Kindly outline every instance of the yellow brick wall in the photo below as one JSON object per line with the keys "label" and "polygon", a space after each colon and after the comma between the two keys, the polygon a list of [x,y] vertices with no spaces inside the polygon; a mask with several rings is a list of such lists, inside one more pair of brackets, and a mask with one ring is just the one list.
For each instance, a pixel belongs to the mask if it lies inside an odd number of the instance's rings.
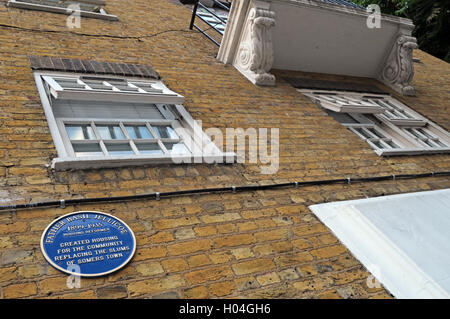
{"label": "yellow brick wall", "polygon": [[[122,0],[107,0],[107,12],[119,16],[120,22],[81,18],[82,28],[70,31],[65,27],[66,15],[8,8],[0,1],[0,204],[32,202],[76,198],[128,195],[198,188],[379,175],[450,170],[450,156],[432,155],[383,158],[376,155],[368,145],[320,110],[281,78],[290,72],[274,70],[278,79],[276,87],[263,88],[254,86],[232,67],[219,63],[215,58],[218,49],[198,32],[188,30],[190,11],[172,0],[135,0],[124,6]],[[309,204],[450,187],[449,178],[426,179],[260,191],[232,194],[212,194],[118,203],[81,205],[77,207],[0,211],[0,298],[64,298],[181,297],[192,298],[215,297],[295,298],[299,297],[342,298],[369,298],[390,297],[384,289],[369,289],[365,283],[369,275],[362,266],[308,209]],[[54,172],[46,166],[56,154],[29,64],[28,55],[39,55],[152,65],[169,88],[185,96],[185,106],[194,118],[203,121],[204,127],[280,128],[280,170],[274,175],[261,175],[258,164],[213,165],[166,165],[142,167]],[[82,280],[82,289],[67,289],[66,277],[45,262],[39,248],[39,241],[43,230],[56,216],[79,210],[99,210],[121,218],[134,230],[137,238],[137,252],[131,263],[121,271],[107,277]],[[423,61],[415,64],[417,97],[398,98],[420,113],[450,130],[449,99],[450,65],[419,51],[415,54]],[[334,78],[326,75],[306,75],[316,78]]]}

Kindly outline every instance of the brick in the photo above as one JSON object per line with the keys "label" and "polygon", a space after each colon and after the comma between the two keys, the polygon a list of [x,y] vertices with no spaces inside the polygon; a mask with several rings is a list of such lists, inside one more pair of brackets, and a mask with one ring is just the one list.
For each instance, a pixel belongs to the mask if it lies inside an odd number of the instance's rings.
{"label": "brick", "polygon": [[12,240],[11,237],[2,237],[4,236],[0,237],[0,249],[12,248],[13,246],[14,245]]}
{"label": "brick", "polygon": [[23,278],[32,278],[41,275],[42,271],[42,267],[39,265],[26,265],[24,266],[18,267],[18,275]]}
{"label": "brick", "polygon": [[286,269],[279,272],[280,279],[283,280],[293,280],[299,278],[299,276],[295,269],[293,268],[288,268],[290,269]]}
{"label": "brick", "polygon": [[110,287],[106,287],[98,288],[96,291],[98,297],[100,298],[115,299],[122,298],[126,298],[128,294],[127,295],[127,290],[125,286],[108,286]]}
{"label": "brick", "polygon": [[31,282],[32,283],[28,283],[16,284],[10,285],[4,288],[4,298],[8,299],[13,298],[17,298],[28,297],[37,294],[37,287],[35,283]]}
{"label": "brick", "polygon": [[26,222],[14,222],[16,223],[4,224],[0,224],[0,234],[5,235],[15,233],[21,233],[26,231],[28,226]]}
{"label": "brick", "polygon": [[152,259],[164,257],[167,255],[167,249],[164,247],[157,246],[155,247],[143,248],[136,250],[136,252],[134,258],[135,261],[139,261],[148,259]]}
{"label": "brick", "polygon": [[250,248],[246,247],[242,248],[237,248],[232,250],[232,252],[233,256],[238,260],[253,257],[254,255]]}
{"label": "brick", "polygon": [[329,287],[333,285],[333,280],[329,278],[321,278],[317,277],[317,278],[310,279],[306,279],[296,282],[293,283],[293,287],[301,292],[310,291],[319,291]]}
{"label": "brick", "polygon": [[202,251],[206,251],[210,249],[212,245],[212,244],[209,240],[203,239],[204,240],[199,240],[169,245],[168,248],[169,253],[174,256],[179,255],[188,254]]}
{"label": "brick", "polygon": [[217,228],[218,232],[222,234],[231,233],[237,230],[236,226],[233,224],[220,224],[222,225],[217,225]]}
{"label": "brick", "polygon": [[328,258],[338,256],[342,254],[348,250],[342,245],[334,245],[336,246],[331,246],[318,249],[310,251],[311,254],[318,259]]}
{"label": "brick", "polygon": [[216,264],[220,264],[228,262],[234,258],[230,252],[219,252],[217,253],[213,253],[209,254],[210,259]]}
{"label": "brick", "polygon": [[211,262],[209,258],[205,255],[203,254],[198,255],[192,256],[187,258],[188,263],[190,267],[190,268],[194,268],[203,266],[211,264]]}
{"label": "brick", "polygon": [[328,232],[327,228],[321,224],[312,224],[314,225],[310,225],[295,227],[294,226],[293,231],[296,236],[307,236],[309,235],[323,233]]}
{"label": "brick", "polygon": [[193,229],[187,228],[185,229],[179,229],[175,231],[175,238],[182,240],[191,239],[195,237],[196,235]]}
{"label": "brick", "polygon": [[357,280],[366,280],[371,274],[361,269],[352,269],[354,270],[350,270],[337,273],[333,273],[328,276],[331,278],[339,285],[350,283]]}
{"label": "brick", "polygon": [[[68,276],[58,276],[60,277],[50,278],[46,279],[39,282],[40,292],[46,294],[51,294],[59,292],[70,289],[67,284]],[[81,279],[81,283],[83,283],[84,279]]]}
{"label": "brick", "polygon": [[260,258],[262,259],[256,259],[239,263],[232,265],[233,270],[236,275],[243,275],[260,272],[272,270],[275,266],[272,260],[270,259],[266,259]]}
{"label": "brick", "polygon": [[242,231],[247,231],[256,229],[259,227],[253,222],[244,222],[242,223],[238,223],[237,225],[239,229],[239,231],[244,232]]}
{"label": "brick", "polygon": [[153,224],[158,229],[164,229],[175,228],[183,226],[188,226],[200,223],[200,222],[197,217],[193,216],[187,216],[187,217],[168,219],[163,219],[155,220]]}
{"label": "brick", "polygon": [[286,266],[290,266],[307,262],[313,260],[313,257],[307,252],[299,252],[295,253],[291,253],[273,258],[277,266],[282,267]]}
{"label": "brick", "polygon": [[185,270],[189,268],[188,264],[187,263],[184,259],[180,258],[176,258],[172,259],[167,259],[162,261],[162,264],[165,270],[170,273],[172,272],[176,272]]}
{"label": "brick", "polygon": [[260,242],[275,240],[287,239],[291,237],[292,237],[293,233],[290,229],[278,229],[276,230],[259,232],[254,235],[257,241]]}
{"label": "brick", "polygon": [[210,215],[200,216],[201,220],[205,223],[217,223],[231,221],[237,220],[241,218],[239,214],[237,213],[223,213],[225,214]]}
{"label": "brick", "polygon": [[83,291],[80,292],[76,291],[68,293],[60,294],[53,296],[47,297],[45,298],[58,299],[96,299],[97,297],[96,292],[92,289]]}
{"label": "brick", "polygon": [[220,297],[226,296],[232,294],[235,289],[233,282],[227,281],[226,282],[214,283],[209,286],[209,290],[213,296],[214,295]]}
{"label": "brick", "polygon": [[170,290],[182,287],[186,284],[185,280],[179,275],[173,275],[166,277],[160,278],[156,278],[129,283],[127,287],[128,292],[130,297],[135,297],[146,294],[153,294]]}
{"label": "brick", "polygon": [[152,296],[151,298],[154,299],[180,299],[180,297],[178,293],[176,292],[165,292],[163,293],[157,294]]}
{"label": "brick", "polygon": [[196,287],[184,290],[183,293],[184,298],[189,299],[204,299],[209,297],[209,293],[207,288],[204,286],[199,286],[197,287]]}
{"label": "brick", "polygon": [[0,260],[0,264],[3,265],[11,264],[12,263],[17,264],[30,261],[33,259],[33,253],[32,251],[22,250],[10,250],[12,251],[7,251],[2,253]]}
{"label": "brick", "polygon": [[215,239],[214,242],[215,247],[219,248],[226,247],[230,247],[244,245],[253,243],[255,240],[252,235],[248,234],[238,234],[236,235],[230,235]]}
{"label": "brick", "polygon": [[207,236],[215,235],[217,233],[217,229],[213,226],[204,226],[202,227],[195,227],[194,230],[197,234],[197,235],[202,237]]}
{"label": "brick", "polygon": [[7,282],[16,279],[17,275],[16,272],[17,268],[15,267],[6,267],[4,268],[0,268],[0,282]]}
{"label": "brick", "polygon": [[263,256],[268,255],[274,254],[278,254],[291,251],[293,250],[293,245],[289,242],[277,242],[273,243],[260,245],[254,246],[253,250],[255,253]]}
{"label": "brick", "polygon": [[293,288],[287,285],[278,285],[274,286],[266,286],[259,290],[257,290],[248,295],[248,298],[252,298],[276,299],[274,298],[290,299],[297,295],[298,292]]}
{"label": "brick", "polygon": [[235,283],[238,290],[240,291],[244,291],[250,289],[254,289],[260,287],[259,283],[257,281],[253,276],[248,276],[250,277],[241,277],[239,278],[234,280]]}
{"label": "brick", "polygon": [[145,262],[147,263],[142,263],[136,266],[136,271],[140,274],[144,276],[150,276],[160,274],[164,272],[164,270],[159,262]]}
{"label": "brick", "polygon": [[303,250],[303,249],[310,248],[312,246],[310,242],[308,240],[302,239],[292,240],[292,244],[295,248]]}
{"label": "brick", "polygon": [[301,208],[297,206],[282,206],[284,207],[280,207],[276,208],[277,211],[282,214],[288,214],[286,215],[295,214],[301,213]]}
{"label": "brick", "polygon": [[150,237],[150,242],[155,243],[160,243],[173,241],[175,239],[171,233],[167,232],[157,232],[157,233],[151,236]]}
{"label": "brick", "polygon": [[258,276],[256,278],[260,285],[263,286],[269,285],[271,284],[280,282],[280,277],[274,272],[272,272],[270,273]]}
{"label": "brick", "polygon": [[264,217],[268,217],[276,215],[276,211],[272,208],[267,208],[269,209],[254,210],[242,211],[241,214],[243,218],[248,219],[252,219]]}
{"label": "brick", "polygon": [[227,279],[231,278],[233,276],[233,272],[229,266],[218,266],[216,267],[209,268],[193,271],[185,274],[185,277],[189,284],[199,284],[211,281]]}

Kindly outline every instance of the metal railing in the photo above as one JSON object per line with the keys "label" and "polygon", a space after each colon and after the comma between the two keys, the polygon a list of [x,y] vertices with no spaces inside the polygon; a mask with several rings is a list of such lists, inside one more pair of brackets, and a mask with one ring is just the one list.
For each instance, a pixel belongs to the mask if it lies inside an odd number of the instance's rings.
{"label": "metal railing", "polygon": [[[227,22],[227,20],[223,16],[219,16],[215,11],[207,7],[202,3],[198,0],[194,4],[192,11],[193,12],[189,28],[192,30],[194,28],[207,37],[211,41],[218,46],[221,44],[215,40],[212,36],[206,33],[209,30],[214,30],[223,36]],[[229,14],[231,4],[232,3],[228,1],[224,1],[212,0],[214,3],[214,5],[225,11]],[[196,16],[202,21],[210,27],[206,29],[201,29],[195,22]],[[205,11],[199,12],[199,8],[203,9]]]}

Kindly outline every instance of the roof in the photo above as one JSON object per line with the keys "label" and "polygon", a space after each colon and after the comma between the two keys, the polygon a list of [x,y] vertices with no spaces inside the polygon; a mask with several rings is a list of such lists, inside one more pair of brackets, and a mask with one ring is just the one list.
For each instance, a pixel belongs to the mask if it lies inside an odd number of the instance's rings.
{"label": "roof", "polygon": [[85,73],[90,73],[106,75],[129,76],[148,78],[156,79],[160,79],[159,74],[149,65],[126,63],[102,62],[91,60],[69,59],[65,58],[42,56],[29,56],[30,62],[32,70],[41,70],[66,72]]}
{"label": "roof", "polygon": [[344,0],[321,0],[321,1],[330,3],[340,5],[349,6],[354,8],[365,9],[365,8],[350,1]]}

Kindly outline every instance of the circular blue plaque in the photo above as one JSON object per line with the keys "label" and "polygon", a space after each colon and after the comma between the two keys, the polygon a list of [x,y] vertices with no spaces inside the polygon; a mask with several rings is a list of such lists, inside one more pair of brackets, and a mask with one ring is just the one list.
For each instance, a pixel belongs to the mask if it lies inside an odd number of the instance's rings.
{"label": "circular blue plaque", "polygon": [[125,266],[131,259],[135,253],[136,243],[134,234],[130,228],[121,220],[111,215],[102,212],[90,211],[81,211],[64,215],[53,221],[44,231],[41,238],[41,249],[45,258],[52,266],[61,271],[67,273],[87,277],[101,276],[109,274]]}

